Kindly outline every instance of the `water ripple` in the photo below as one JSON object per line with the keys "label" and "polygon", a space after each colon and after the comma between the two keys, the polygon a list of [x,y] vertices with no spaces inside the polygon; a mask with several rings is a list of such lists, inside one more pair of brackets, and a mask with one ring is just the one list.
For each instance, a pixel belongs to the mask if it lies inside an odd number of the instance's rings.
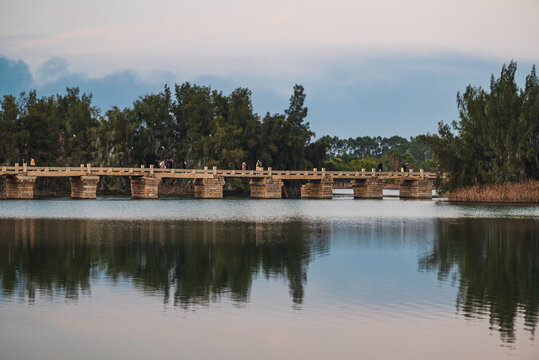
{"label": "water ripple", "polygon": [[461,205],[436,200],[430,201],[417,201],[393,199],[376,200],[354,200],[337,198],[332,200],[305,200],[293,199],[271,200],[234,199],[214,200],[200,200],[181,198],[165,198],[157,200],[133,200],[123,197],[101,197],[96,200],[88,201],[65,199],[27,200],[0,200],[0,218],[115,219],[138,220],[143,219],[178,220],[241,221],[278,222],[288,221],[292,219],[305,221],[360,222],[369,222],[373,219],[384,219],[394,221],[410,219],[422,219],[445,218],[449,219],[470,218],[496,218],[500,217],[523,218],[539,218],[539,205]]}

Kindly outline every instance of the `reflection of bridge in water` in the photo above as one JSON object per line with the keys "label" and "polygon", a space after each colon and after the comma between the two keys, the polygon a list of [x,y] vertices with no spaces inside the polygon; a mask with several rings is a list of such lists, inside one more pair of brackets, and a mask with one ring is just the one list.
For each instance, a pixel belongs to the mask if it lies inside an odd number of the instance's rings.
{"label": "reflection of bridge in water", "polygon": [[93,167],[89,164],[78,167],[29,167],[25,165],[5,166],[0,168],[0,176],[6,177],[6,198],[17,199],[34,199],[36,178],[41,177],[71,178],[71,198],[96,199],[97,184],[101,176],[129,177],[131,181],[131,194],[133,198],[157,198],[159,184],[162,179],[191,179],[194,183],[194,198],[222,198],[226,178],[244,178],[249,179],[251,198],[282,198],[283,181],[305,181],[301,188],[301,198],[331,199],[334,181],[342,180],[351,181],[354,192],[354,198],[365,199],[382,199],[383,181],[390,180],[399,182],[400,198],[415,198],[419,199],[432,198],[432,180],[436,178],[436,174],[422,171],[392,172],[376,172],[374,168],[370,171],[330,171],[313,169],[312,171],[302,170],[291,171],[266,169],[248,170],[219,170],[215,167],[211,169],[163,169],[143,166],[136,168]]}

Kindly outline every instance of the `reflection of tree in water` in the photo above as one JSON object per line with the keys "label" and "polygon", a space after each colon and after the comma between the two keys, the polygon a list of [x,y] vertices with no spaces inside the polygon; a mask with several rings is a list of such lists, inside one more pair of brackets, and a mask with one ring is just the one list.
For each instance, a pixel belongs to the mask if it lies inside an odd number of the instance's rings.
{"label": "reflection of tree in water", "polygon": [[524,327],[533,335],[538,321],[539,301],[539,222],[534,220],[512,219],[462,219],[457,221],[440,221],[437,225],[432,253],[419,260],[420,269],[431,271],[437,270],[440,280],[452,276],[459,279],[459,289],[457,297],[457,310],[462,312],[466,317],[479,317],[488,313],[491,326],[498,327],[503,341],[510,343],[515,340],[515,322],[518,314],[524,314]]}
{"label": "reflection of tree in water", "polygon": [[176,306],[188,307],[194,304],[207,304],[225,294],[237,302],[248,302],[253,276],[261,275],[267,278],[284,277],[288,280],[292,299],[295,304],[301,304],[303,300],[307,266],[316,247],[324,246],[323,231],[317,231],[300,222],[277,223],[173,222],[146,221],[134,222],[82,220],[0,220],[0,277],[4,294],[19,293],[19,297],[28,297],[29,301],[34,301],[36,290],[53,297],[62,295],[69,299],[76,299],[80,292],[89,292],[91,279],[104,275],[113,281],[129,279],[140,289],[146,293],[163,296],[166,303],[172,298]]}
{"label": "reflection of tree in water", "polygon": [[76,299],[80,292],[89,292],[92,254],[85,241],[76,241],[71,230],[66,227],[47,224],[33,220],[0,220],[0,278],[4,294],[18,293],[20,297],[28,297],[29,302],[34,302],[37,290],[42,294],[52,298],[59,292],[65,294],[66,299]]}

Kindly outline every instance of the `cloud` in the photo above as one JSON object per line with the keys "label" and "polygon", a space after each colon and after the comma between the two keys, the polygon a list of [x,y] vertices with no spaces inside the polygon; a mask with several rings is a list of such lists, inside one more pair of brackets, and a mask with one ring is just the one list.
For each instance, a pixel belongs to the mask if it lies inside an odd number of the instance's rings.
{"label": "cloud", "polygon": [[53,57],[40,65],[37,69],[36,75],[38,83],[49,83],[69,74],[68,62],[65,58],[57,57]]}
{"label": "cloud", "polygon": [[162,90],[165,81],[162,81],[171,73],[161,72],[157,73],[159,81],[147,81],[134,71],[125,69],[113,72],[101,77],[91,77],[83,73],[69,72],[69,65],[66,59],[59,57],[54,57],[37,66],[35,79],[32,75],[29,65],[21,60],[12,60],[0,55],[0,96],[8,94],[17,95],[21,92],[36,89],[39,96],[46,96],[59,93],[64,93],[67,87],[78,87],[84,92],[93,94],[94,102],[98,107],[105,111],[115,105],[122,107],[130,106],[139,96]]}
{"label": "cloud", "polygon": [[378,1],[320,0],[231,1],[209,0],[203,2],[158,0],[151,2],[97,0],[86,3],[58,0],[52,2],[37,2],[29,0],[7,0],[2,2],[0,16],[0,47],[7,56],[25,59],[32,67],[55,55],[67,58],[75,72],[84,71],[96,77],[127,68],[145,75],[156,69],[170,71],[181,77],[214,76],[227,77],[238,73],[249,76],[265,73],[269,77],[283,74],[318,77],[324,62],[349,56],[360,58],[391,56],[440,56],[447,53],[504,61],[509,58],[531,61],[539,61],[539,47],[535,46],[538,27],[539,0],[519,0],[508,6],[507,0],[456,0],[443,2],[428,0],[382,0]]}
{"label": "cloud", "polygon": [[33,85],[33,78],[31,74],[29,66],[23,60],[13,60],[0,56],[0,95],[7,94],[13,94],[17,95],[22,91],[26,90]]}
{"label": "cloud", "polygon": [[[333,135],[343,137],[400,135],[405,137],[436,131],[438,120],[451,121],[458,116],[455,100],[457,91],[463,91],[468,84],[489,87],[490,74],[499,75],[503,61],[447,55],[440,57],[412,56],[359,58],[352,56],[335,58],[321,65],[322,70],[316,78],[305,74],[269,76],[265,73],[253,75],[242,73],[227,76],[205,75],[189,77],[179,77],[174,72],[156,70],[144,75],[129,69],[120,69],[101,76],[93,76],[80,72],[69,71],[71,65],[64,59],[55,57],[35,66],[43,81],[37,82],[32,78],[30,68],[23,60],[12,60],[0,56],[0,96],[9,93],[16,95],[21,92],[36,88],[39,97],[65,92],[66,87],[78,87],[84,92],[93,94],[93,102],[103,113],[113,106],[129,107],[138,97],[162,91],[164,84],[172,85],[186,81],[228,93],[238,87],[246,87],[251,90],[254,110],[261,116],[269,113],[283,113],[288,104],[295,83],[304,85],[307,95],[306,104],[309,108],[308,120],[318,136]],[[520,62],[516,77],[520,86],[524,86],[524,79],[531,69],[531,63]]]}
{"label": "cloud", "polygon": [[82,92],[88,93],[92,93],[94,104],[104,112],[113,106],[117,106],[121,108],[130,106],[137,98],[146,94],[158,92],[163,89],[164,82],[152,82],[144,81],[139,74],[131,70],[123,69],[101,77],[89,77],[83,74],[71,73],[58,78],[39,87],[39,91],[44,94],[63,93],[66,87],[79,87]]}

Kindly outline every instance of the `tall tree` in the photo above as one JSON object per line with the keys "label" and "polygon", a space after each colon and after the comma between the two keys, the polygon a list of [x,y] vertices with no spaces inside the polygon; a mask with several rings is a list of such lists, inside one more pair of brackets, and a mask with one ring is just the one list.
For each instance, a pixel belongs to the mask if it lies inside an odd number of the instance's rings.
{"label": "tall tree", "polygon": [[20,129],[19,124],[20,112],[17,100],[13,95],[5,95],[0,103],[0,137],[3,141],[0,141],[0,164],[6,165],[10,165],[15,162],[17,162],[20,157],[20,151],[18,138]]}
{"label": "tall tree", "polygon": [[290,99],[289,109],[285,110],[288,134],[288,138],[286,144],[286,149],[281,149],[288,152],[288,160],[286,166],[289,169],[302,169],[308,166],[305,156],[305,148],[310,141],[311,137],[315,135],[314,133],[310,131],[310,124],[304,121],[307,116],[308,109],[304,104],[306,96],[302,85],[295,84],[293,91],[293,94]]}
{"label": "tall tree", "polygon": [[537,174],[539,107],[539,101],[537,95],[539,87],[534,67],[526,82],[526,88],[523,92],[518,87],[515,80],[517,65],[512,61],[508,66],[504,65],[499,78],[491,77],[490,91],[488,92],[479,87],[468,86],[463,94],[456,94],[460,120],[452,122],[452,128],[441,121],[438,134],[423,138],[431,145],[442,169],[450,174],[449,188],[481,184],[516,182],[531,178],[537,179]]}

